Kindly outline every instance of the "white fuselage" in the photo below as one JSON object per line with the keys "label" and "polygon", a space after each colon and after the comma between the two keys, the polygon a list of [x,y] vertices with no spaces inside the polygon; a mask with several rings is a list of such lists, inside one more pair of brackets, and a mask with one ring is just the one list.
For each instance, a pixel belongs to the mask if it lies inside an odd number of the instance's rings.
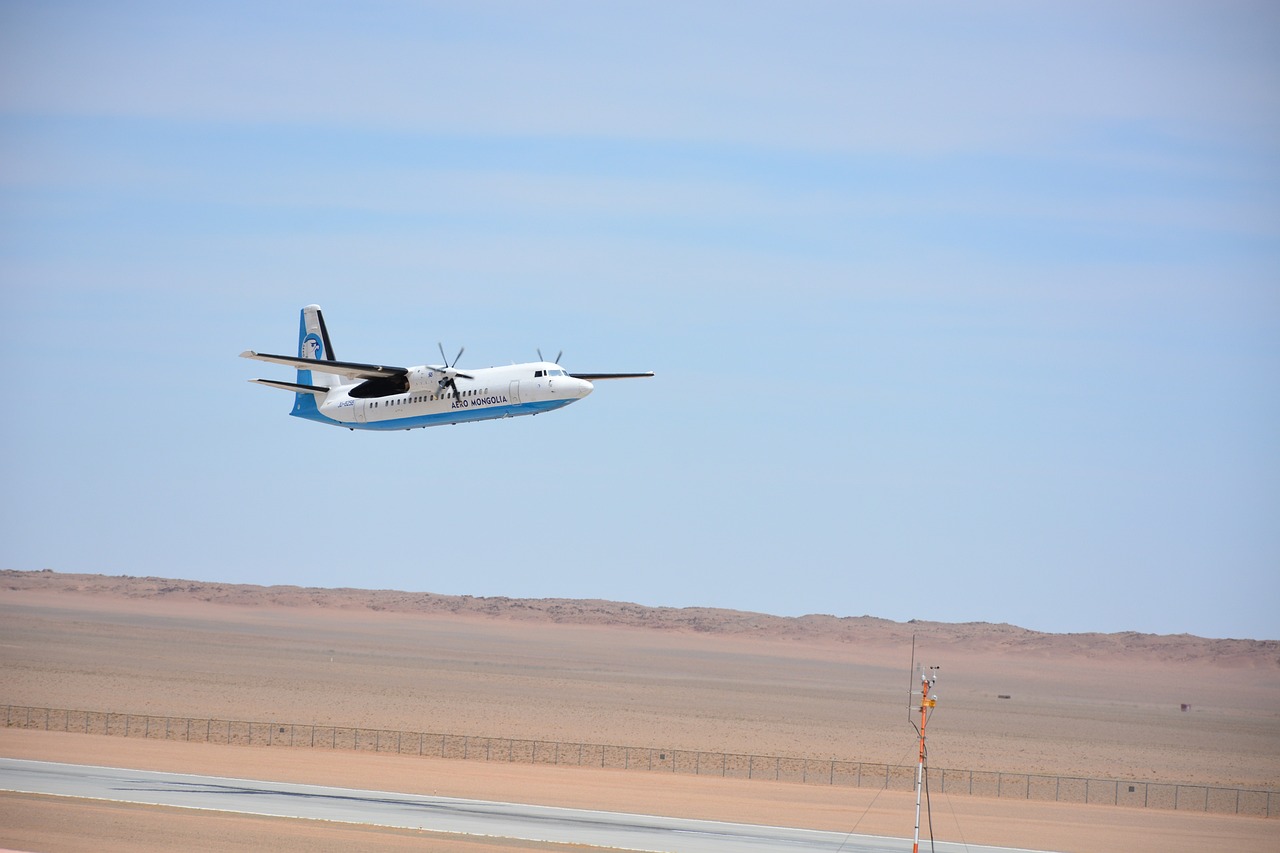
{"label": "white fuselage", "polygon": [[[410,368],[408,374],[408,390],[403,393],[375,397],[361,396],[361,382],[342,382],[333,386],[312,412],[294,411],[299,416],[356,429],[394,430],[536,414],[565,406],[590,394],[593,389],[592,382],[568,375],[564,369],[551,362],[535,362],[499,367],[467,370],[468,379],[457,375],[452,380],[456,388],[442,384],[443,372],[430,366]],[[327,376],[314,370],[315,380]]]}

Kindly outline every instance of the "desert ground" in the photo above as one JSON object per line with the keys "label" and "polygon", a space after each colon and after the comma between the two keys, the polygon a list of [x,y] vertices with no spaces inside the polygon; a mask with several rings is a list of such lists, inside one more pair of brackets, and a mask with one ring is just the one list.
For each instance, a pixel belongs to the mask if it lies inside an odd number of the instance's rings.
{"label": "desert ground", "polygon": [[[910,765],[917,747],[906,713],[912,638],[917,662],[941,667],[929,737],[930,767],[1274,790],[1280,757],[1280,642],[1129,634],[1046,635],[1007,625],[961,625],[815,616],[794,619],[700,608],[668,609],[598,601],[486,599],[388,591],[306,589],[40,572],[1,572],[0,582],[0,696],[5,704],[168,716],[281,722]],[[906,791],[376,754],[173,742],[6,728],[0,730],[1,755],[831,829],[910,836],[914,796]],[[458,852],[558,848],[543,845],[7,794],[0,795],[0,846],[37,851],[176,849],[198,838],[203,849],[428,849]],[[1107,851],[1276,850],[1274,819],[1089,804],[1046,803],[934,793],[934,828],[938,839],[1041,849]]]}

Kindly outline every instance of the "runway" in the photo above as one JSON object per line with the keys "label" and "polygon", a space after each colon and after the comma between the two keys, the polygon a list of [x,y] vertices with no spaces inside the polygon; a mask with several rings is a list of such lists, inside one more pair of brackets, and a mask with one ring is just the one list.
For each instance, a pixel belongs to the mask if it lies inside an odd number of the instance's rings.
{"label": "runway", "polygon": [[[463,834],[584,845],[625,850],[682,853],[798,853],[900,853],[911,850],[911,840],[780,827],[774,827],[374,791],[0,758],[0,790],[302,819],[312,819]],[[1029,851],[939,842],[933,848],[941,853],[996,853],[1037,853]]]}

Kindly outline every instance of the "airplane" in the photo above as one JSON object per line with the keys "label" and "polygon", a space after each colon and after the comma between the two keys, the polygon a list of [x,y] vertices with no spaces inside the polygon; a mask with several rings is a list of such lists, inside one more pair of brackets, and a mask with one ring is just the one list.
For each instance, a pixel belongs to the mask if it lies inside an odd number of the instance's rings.
{"label": "airplane", "polygon": [[555,362],[540,361],[461,371],[456,366],[464,349],[450,362],[439,344],[443,364],[405,367],[336,361],[320,306],[311,304],[301,310],[297,356],[263,354],[247,349],[241,357],[297,368],[296,383],[255,378],[249,381],[296,393],[291,416],[355,430],[403,430],[536,414],[561,408],[590,394],[597,380],[652,377],[654,373],[570,373]]}

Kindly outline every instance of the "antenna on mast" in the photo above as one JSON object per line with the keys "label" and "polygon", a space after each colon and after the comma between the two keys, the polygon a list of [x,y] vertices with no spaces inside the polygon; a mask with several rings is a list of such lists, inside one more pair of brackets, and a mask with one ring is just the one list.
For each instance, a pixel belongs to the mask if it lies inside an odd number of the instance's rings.
{"label": "antenna on mast", "polygon": [[907,714],[908,722],[912,723],[914,689],[913,682],[915,670],[914,662],[915,650],[916,636],[913,632],[912,639],[911,664],[909,669]]}

